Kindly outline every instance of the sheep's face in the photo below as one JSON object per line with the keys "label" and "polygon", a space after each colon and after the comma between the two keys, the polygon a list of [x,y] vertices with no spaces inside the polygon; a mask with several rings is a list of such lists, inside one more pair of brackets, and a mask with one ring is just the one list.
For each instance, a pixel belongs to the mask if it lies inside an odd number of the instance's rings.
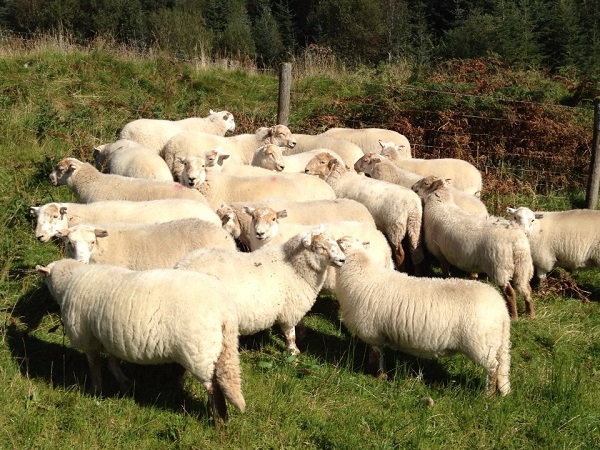
{"label": "sheep's face", "polygon": [[280,172],[285,169],[285,164],[284,160],[283,155],[284,148],[278,146],[273,144],[267,144],[257,150],[257,155],[260,161],[259,166],[267,169],[276,171]]}
{"label": "sheep's face", "polygon": [[332,173],[334,166],[333,161],[337,162],[337,160],[330,154],[326,152],[322,152],[314,156],[307,164],[305,168],[305,174],[316,175],[324,179]]}
{"label": "sheep's face", "polygon": [[216,212],[219,217],[220,217],[223,229],[225,229],[230,235],[236,239],[240,238],[241,232],[241,226],[237,214],[234,209],[224,203]]}
{"label": "sheep's face", "polygon": [[345,255],[332,235],[324,231],[322,225],[320,228],[304,235],[302,242],[305,248],[312,250],[316,255],[329,265],[340,267],[345,263],[346,259]]}
{"label": "sheep's face", "polygon": [[360,250],[364,250],[370,246],[370,242],[364,242],[354,237],[350,236],[345,236],[337,240],[338,244],[343,252],[347,255],[349,253],[353,251]]}
{"label": "sheep's face", "polygon": [[35,235],[38,240],[42,242],[47,242],[61,230],[68,227],[67,211],[67,207],[56,203],[49,203],[37,209],[37,222],[35,231]]}
{"label": "sheep's face", "polygon": [[224,161],[230,157],[230,155],[223,153],[221,146],[216,148],[208,151],[204,153],[205,163],[205,170],[220,171],[224,163]]}
{"label": "sheep's face", "polygon": [[425,199],[432,193],[441,188],[445,186],[444,180],[442,180],[432,175],[430,175],[420,180],[413,184],[411,188],[414,192],[418,194],[421,199]]}
{"label": "sheep's face", "polygon": [[179,161],[183,164],[183,168],[180,179],[182,185],[192,188],[200,186],[206,179],[206,166],[205,159],[201,157],[196,157],[192,156]]}
{"label": "sheep's face", "polygon": [[108,234],[106,230],[98,229],[89,225],[78,225],[59,232],[57,235],[65,241],[67,256],[80,262],[88,264],[93,253],[97,245],[97,239],[107,236]]}
{"label": "sheep's face", "polygon": [[287,210],[276,211],[268,207],[262,207],[254,208],[245,206],[243,211],[251,216],[251,232],[253,237],[261,241],[266,241],[272,238],[278,234],[279,219],[287,217]]}
{"label": "sheep's face", "polygon": [[284,125],[276,125],[270,129],[269,134],[268,143],[274,144],[281,147],[294,148],[296,145],[296,140],[288,127]]}
{"label": "sheep's face", "polygon": [[543,217],[543,213],[535,213],[530,209],[526,207],[520,207],[515,209],[508,207],[507,210],[511,217],[510,220],[518,226],[528,234],[530,233],[535,225],[536,219],[540,219]]}
{"label": "sheep's face", "polygon": [[227,132],[231,131],[232,133],[235,129],[235,122],[233,114],[225,110],[216,112],[211,109],[209,113],[210,120],[214,122],[218,121],[222,121],[225,125],[225,131]]}
{"label": "sheep's face", "polygon": [[50,173],[49,177],[51,182],[54,186],[66,185],[69,178],[82,164],[81,161],[74,158],[65,158],[56,165],[54,170]]}
{"label": "sheep's face", "polygon": [[354,170],[358,173],[365,173],[365,175],[370,176],[373,174],[373,170],[376,164],[381,163],[381,155],[371,152],[364,155],[355,162],[354,166]]}

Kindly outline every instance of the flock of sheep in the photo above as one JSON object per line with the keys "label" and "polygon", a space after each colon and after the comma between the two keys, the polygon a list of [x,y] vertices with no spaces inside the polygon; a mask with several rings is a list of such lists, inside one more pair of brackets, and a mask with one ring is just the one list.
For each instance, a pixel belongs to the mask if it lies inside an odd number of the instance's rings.
{"label": "flock of sheep", "polygon": [[[130,382],[120,368],[119,359],[141,364],[177,363],[200,380],[208,391],[209,410],[217,422],[227,419],[226,400],[243,412],[246,406],[241,387],[238,339],[278,324],[290,352],[297,353],[296,328],[322,292],[336,294],[342,320],[349,330],[369,345],[380,376],[385,376],[381,348],[387,346],[427,359],[459,352],[485,368],[487,393],[510,393],[510,321],[517,318],[517,293],[524,298],[526,315],[534,317],[530,283],[535,272],[540,281],[556,266],[568,269],[600,265],[600,213],[593,211],[535,213],[525,207],[507,209],[511,219],[491,216],[478,196],[483,186],[480,172],[468,162],[455,159],[413,159],[408,139],[395,131],[380,129],[333,129],[318,135],[292,134],[287,126],[262,127],[253,134],[225,135],[236,130],[232,113],[211,111],[207,117],[174,121],[141,119],[125,124],[117,141],[94,149],[95,165],[72,158],[62,158],[50,175],[53,186],[67,185],[77,199],[77,203],[50,203],[30,209],[37,217],[36,238],[45,243],[55,237],[65,244],[67,258],[37,267],[61,309],[64,327],[72,345],[86,354],[92,376],[92,390],[101,391],[100,354],[109,354],[108,365],[122,390],[130,389]],[[428,254],[439,263],[443,277],[426,277]],[[452,266],[472,275],[471,279],[449,278]],[[476,279],[479,274],[485,274],[497,287]]]}

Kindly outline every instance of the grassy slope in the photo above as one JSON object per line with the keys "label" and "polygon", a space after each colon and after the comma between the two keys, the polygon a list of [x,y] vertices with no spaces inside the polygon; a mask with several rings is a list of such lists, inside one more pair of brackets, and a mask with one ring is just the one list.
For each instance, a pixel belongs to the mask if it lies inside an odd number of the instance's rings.
{"label": "grassy slope", "polygon": [[[513,393],[503,400],[483,396],[483,371],[461,355],[428,362],[387,351],[390,380],[382,383],[363,372],[365,346],[354,339],[340,323],[333,299],[321,298],[307,318],[308,331],[299,359],[286,358],[277,332],[266,332],[242,342],[243,386],[249,409],[244,416],[233,411],[231,422],[223,430],[214,430],[206,419],[204,388],[188,377],[184,394],[173,386],[168,368],[124,367],[137,383],[134,397],[119,398],[109,376],[105,399],[85,395],[87,364],[83,355],[70,348],[61,328],[57,308],[33,268],[61,257],[56,245],[36,243],[27,211],[30,205],[73,198],[65,188],[52,188],[46,178],[52,166],[61,156],[90,157],[90,150],[97,143],[111,141],[124,122],[136,117],[180,118],[191,115],[205,115],[208,109],[227,109],[235,113],[240,133],[275,121],[277,80],[269,76],[213,69],[199,70],[162,60],[123,60],[105,53],[66,53],[47,51],[0,58],[0,223],[5,227],[0,240],[1,257],[0,288],[2,320],[0,331],[0,440],[3,448],[298,448],[592,448],[600,445],[598,405],[600,401],[600,277],[595,269],[575,274],[579,287],[591,292],[592,304],[584,304],[563,290],[535,298],[538,318],[513,323],[512,371]],[[311,130],[333,119],[350,121],[356,112],[338,99],[363,98],[378,101],[368,84],[353,83],[361,74],[341,78],[315,77],[297,80],[299,94],[293,102],[292,129]],[[546,207],[571,208],[570,198],[545,199]],[[494,205],[501,211],[504,200],[494,197]],[[432,397],[434,406],[427,406],[423,398]],[[520,197],[539,204],[539,197]]]}

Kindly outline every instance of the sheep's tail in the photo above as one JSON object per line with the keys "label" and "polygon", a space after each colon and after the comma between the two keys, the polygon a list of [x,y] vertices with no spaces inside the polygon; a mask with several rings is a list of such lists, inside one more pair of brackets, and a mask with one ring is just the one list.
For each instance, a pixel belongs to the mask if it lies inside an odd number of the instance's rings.
{"label": "sheep's tail", "polygon": [[236,321],[226,320],[223,324],[222,328],[223,336],[223,342],[221,352],[217,360],[215,371],[216,380],[227,400],[236,407],[239,411],[244,412],[246,408],[246,404],[241,389],[241,373],[238,346],[238,325]]}
{"label": "sheep's tail", "polygon": [[510,320],[508,317],[503,321],[502,328],[502,334],[500,346],[498,349],[497,356],[498,365],[496,375],[496,381],[498,389],[502,395],[506,395],[510,393],[510,380],[509,376],[510,372]]}
{"label": "sheep's tail", "polygon": [[533,277],[534,269],[529,242],[526,236],[519,230],[518,237],[513,244],[513,251],[514,271],[512,280],[515,290],[524,297],[526,305],[526,313],[533,318],[534,314],[530,281]]}

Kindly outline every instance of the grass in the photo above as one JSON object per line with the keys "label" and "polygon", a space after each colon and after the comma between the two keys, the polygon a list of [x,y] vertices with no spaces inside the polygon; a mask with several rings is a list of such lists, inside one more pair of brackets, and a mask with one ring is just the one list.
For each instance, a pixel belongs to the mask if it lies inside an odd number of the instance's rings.
{"label": "grass", "polygon": [[[142,367],[124,363],[124,369],[136,383],[133,395],[122,397],[105,369],[106,392],[102,398],[88,395],[88,368],[84,355],[70,347],[61,327],[58,308],[33,268],[61,257],[59,246],[36,242],[28,206],[73,198],[65,188],[51,188],[47,176],[55,162],[65,155],[88,159],[94,144],[113,140],[123,123],[137,117],[181,118],[188,115],[205,115],[209,109],[227,109],[235,113],[240,133],[275,120],[277,81],[272,75],[212,68],[197,70],[192,66],[161,59],[138,59],[101,51],[60,51],[49,49],[13,52],[0,59],[0,221],[3,231],[0,240],[0,447],[10,449],[33,448],[304,448],[325,449],[548,448],[591,449],[600,447],[600,274],[597,269],[574,272],[573,279],[591,298],[589,305],[581,302],[574,291],[556,290],[534,296],[537,316],[534,320],[520,319],[512,325],[512,394],[505,398],[484,396],[484,371],[462,355],[425,361],[387,349],[388,381],[380,381],[365,371],[366,346],[354,338],[340,322],[334,297],[321,297],[306,318],[307,336],[300,344],[303,353],[293,359],[284,352],[280,333],[272,329],[241,341],[243,388],[249,410],[243,415],[232,410],[230,422],[223,429],[214,428],[207,416],[204,387],[188,376],[183,393],[174,385],[171,367]],[[386,105],[385,92],[360,85],[359,75],[343,79],[317,75],[297,80],[301,93],[290,122],[298,129],[311,130],[331,120],[351,120],[359,103],[345,109],[339,99],[367,95],[373,104]],[[532,188],[486,192],[484,199],[492,211],[501,215],[507,205],[528,204],[541,209],[566,209],[582,205],[582,190],[540,195]]]}

